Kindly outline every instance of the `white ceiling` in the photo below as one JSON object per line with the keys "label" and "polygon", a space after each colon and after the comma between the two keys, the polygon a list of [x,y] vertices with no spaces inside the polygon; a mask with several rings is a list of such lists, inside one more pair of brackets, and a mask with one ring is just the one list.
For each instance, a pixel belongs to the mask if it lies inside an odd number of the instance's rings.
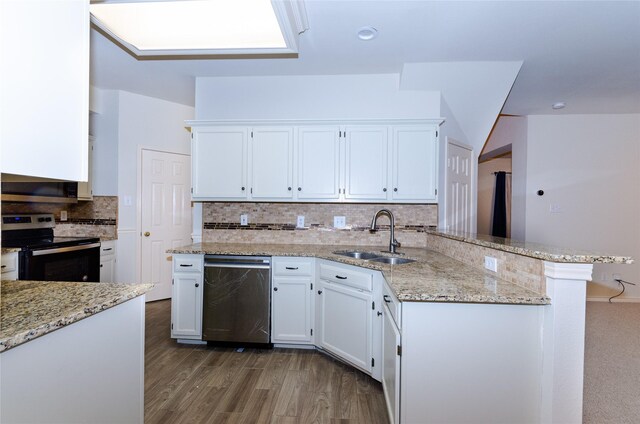
{"label": "white ceiling", "polygon": [[[502,113],[519,115],[561,113],[640,113],[640,1],[495,1],[355,0],[305,0],[310,29],[301,35],[299,58],[275,59],[137,60],[93,29],[91,36],[91,84],[101,88],[119,89],[194,106],[195,76],[358,74],[401,73],[404,63],[425,62],[500,61],[524,61]],[[379,29],[379,36],[373,41],[360,41],[356,36],[357,29],[369,24]],[[561,112],[552,111],[550,105],[563,100],[568,106]]]}

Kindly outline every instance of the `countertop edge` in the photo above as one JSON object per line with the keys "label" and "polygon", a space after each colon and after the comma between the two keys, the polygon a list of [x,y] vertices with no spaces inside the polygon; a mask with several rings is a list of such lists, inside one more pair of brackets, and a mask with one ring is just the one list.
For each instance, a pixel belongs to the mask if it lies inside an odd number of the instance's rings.
{"label": "countertop edge", "polygon": [[109,301],[83,307],[57,319],[40,325],[29,330],[20,332],[4,339],[0,340],[0,353],[52,332],[56,330],[67,326],[132,299],[145,294],[153,288],[154,284],[122,284],[123,288],[128,288],[119,296],[115,296]]}
{"label": "countertop edge", "polygon": [[[427,229],[424,231],[428,234],[468,243],[497,250],[552,262],[565,263],[579,263],[590,264],[595,263],[618,264],[630,264],[634,263],[634,259],[628,256],[609,255],[605,255],[585,253],[568,253],[564,254],[545,251],[545,246],[540,245],[538,249],[533,249],[522,246],[509,245],[488,240],[477,239],[477,235],[471,234],[462,234],[452,233],[435,229]],[[546,246],[547,250],[561,250],[561,248]],[[503,239],[508,242],[511,239]]]}

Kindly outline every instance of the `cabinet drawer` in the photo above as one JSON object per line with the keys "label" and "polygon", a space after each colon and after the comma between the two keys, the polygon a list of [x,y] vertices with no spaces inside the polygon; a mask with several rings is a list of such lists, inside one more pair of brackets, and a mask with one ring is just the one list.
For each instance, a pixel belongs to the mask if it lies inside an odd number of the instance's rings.
{"label": "cabinet drawer", "polygon": [[274,275],[279,276],[311,276],[313,267],[313,259],[309,258],[274,257],[272,262]]}
{"label": "cabinet drawer", "polygon": [[354,270],[324,264],[320,264],[320,278],[332,282],[368,291],[372,291],[372,277],[371,273],[365,271],[361,272]]}
{"label": "cabinet drawer", "polygon": [[383,295],[383,302],[387,307],[390,313],[398,328],[401,328],[401,302],[397,298],[391,289],[386,281],[384,282],[382,291]]}
{"label": "cabinet drawer", "polygon": [[113,255],[117,254],[116,253],[116,245],[114,240],[108,240],[110,241],[105,241],[101,242],[100,252],[100,256],[103,257]]}
{"label": "cabinet drawer", "polygon": [[16,251],[11,253],[6,253],[1,255],[1,272],[4,273],[12,272],[17,270],[18,255]]}
{"label": "cabinet drawer", "polygon": [[183,256],[175,255],[174,254],[173,267],[174,272],[203,272],[203,255],[187,255]]}

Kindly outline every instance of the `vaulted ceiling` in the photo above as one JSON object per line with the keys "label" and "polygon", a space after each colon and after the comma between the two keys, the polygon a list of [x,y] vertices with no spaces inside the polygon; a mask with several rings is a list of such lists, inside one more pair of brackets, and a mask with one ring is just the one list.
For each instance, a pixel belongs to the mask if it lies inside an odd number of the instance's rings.
{"label": "vaulted ceiling", "polygon": [[[190,105],[194,104],[195,78],[199,76],[361,74],[402,73],[406,64],[448,62],[524,62],[501,113],[521,115],[552,113],[551,103],[565,101],[568,105],[561,113],[621,113],[640,112],[640,1],[491,1],[355,0],[305,0],[310,29],[300,36],[299,58],[266,59],[137,60],[95,30],[91,33],[91,84],[101,88],[120,89]],[[365,24],[378,28],[379,36],[371,41],[360,41],[355,32]]]}

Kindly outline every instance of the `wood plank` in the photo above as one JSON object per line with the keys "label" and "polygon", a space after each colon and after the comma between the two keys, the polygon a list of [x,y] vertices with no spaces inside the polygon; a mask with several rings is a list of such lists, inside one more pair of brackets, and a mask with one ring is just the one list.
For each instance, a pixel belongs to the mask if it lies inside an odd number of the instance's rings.
{"label": "wood plank", "polygon": [[273,390],[254,389],[248,403],[251,407],[246,409],[243,415],[242,423],[245,424],[266,423],[270,422],[277,398],[277,391]]}
{"label": "wood plank", "polygon": [[253,390],[263,370],[257,369],[243,368],[239,373],[236,380],[229,388],[225,397],[222,401],[217,409],[217,412],[244,412],[246,406]]}
{"label": "wood plank", "polygon": [[276,403],[274,414],[281,416],[290,416],[301,417],[306,398],[311,394],[308,385],[308,371],[288,370]]}

